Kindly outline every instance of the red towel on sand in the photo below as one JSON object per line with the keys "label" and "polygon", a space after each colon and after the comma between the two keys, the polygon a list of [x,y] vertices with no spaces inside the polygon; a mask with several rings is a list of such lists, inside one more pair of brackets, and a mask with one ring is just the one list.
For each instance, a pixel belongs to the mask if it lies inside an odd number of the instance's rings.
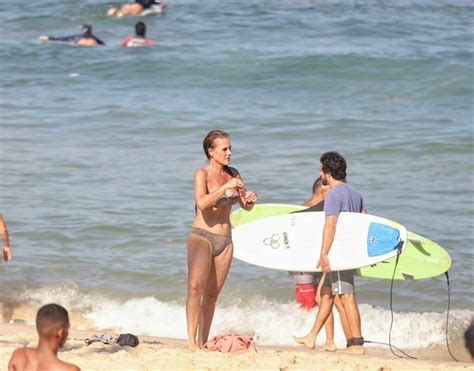
{"label": "red towel on sand", "polygon": [[224,335],[219,335],[215,336],[207,342],[204,346],[204,350],[209,351],[217,351],[226,353],[239,354],[244,353],[248,351],[253,342],[253,338],[250,336],[235,334],[228,334]]}

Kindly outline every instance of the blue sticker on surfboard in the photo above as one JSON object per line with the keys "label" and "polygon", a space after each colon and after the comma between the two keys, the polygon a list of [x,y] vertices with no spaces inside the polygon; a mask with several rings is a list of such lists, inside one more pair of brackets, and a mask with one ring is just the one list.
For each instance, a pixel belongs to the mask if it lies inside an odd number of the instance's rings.
{"label": "blue sticker on surfboard", "polygon": [[383,255],[397,249],[400,237],[400,233],[398,229],[392,227],[385,224],[375,223],[371,223],[369,227],[367,241],[367,248],[368,256],[373,257]]}

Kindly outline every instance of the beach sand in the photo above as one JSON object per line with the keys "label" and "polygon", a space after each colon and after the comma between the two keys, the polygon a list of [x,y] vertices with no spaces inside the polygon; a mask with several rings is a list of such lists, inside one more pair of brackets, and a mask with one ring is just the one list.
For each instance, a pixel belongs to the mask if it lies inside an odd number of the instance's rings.
{"label": "beach sand", "polygon": [[[140,345],[134,348],[96,343],[86,346],[84,342],[85,338],[103,333],[117,335],[110,332],[96,332],[71,330],[65,348],[59,352],[59,358],[77,365],[83,370],[189,370],[193,369],[206,370],[232,369],[279,370],[296,370],[300,369],[325,370],[474,370],[474,363],[471,363],[468,355],[464,350],[456,349],[456,354],[461,353],[460,359],[466,363],[456,363],[450,358],[446,349],[409,350],[409,354],[419,359],[413,360],[396,358],[390,351],[380,348],[368,347],[366,356],[345,354],[341,352],[327,353],[315,350],[307,350],[302,347],[262,346],[257,345],[257,352],[251,352],[241,355],[236,355],[199,351],[195,353],[188,351],[185,340],[145,336],[140,336]],[[0,329],[0,370],[6,370],[9,359],[14,349],[18,347],[34,347],[37,343],[36,329],[32,326],[20,324],[1,324]]]}

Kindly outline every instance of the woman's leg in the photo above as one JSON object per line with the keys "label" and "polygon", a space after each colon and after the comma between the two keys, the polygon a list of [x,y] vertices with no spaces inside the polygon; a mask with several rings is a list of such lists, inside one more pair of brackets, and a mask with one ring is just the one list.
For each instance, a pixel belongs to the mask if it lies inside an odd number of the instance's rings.
{"label": "woman's leg", "polygon": [[224,251],[213,259],[214,261],[204,290],[202,302],[202,313],[201,322],[199,327],[198,342],[199,347],[202,347],[207,342],[213,317],[218,296],[222,289],[229,271],[233,255],[233,244],[227,246]]}
{"label": "woman's leg", "polygon": [[187,245],[188,277],[188,290],[186,306],[187,327],[188,339],[188,345],[191,350],[196,350],[196,337],[201,309],[201,300],[202,294],[210,273],[212,264],[212,259],[210,243],[206,238],[191,234],[188,238]]}

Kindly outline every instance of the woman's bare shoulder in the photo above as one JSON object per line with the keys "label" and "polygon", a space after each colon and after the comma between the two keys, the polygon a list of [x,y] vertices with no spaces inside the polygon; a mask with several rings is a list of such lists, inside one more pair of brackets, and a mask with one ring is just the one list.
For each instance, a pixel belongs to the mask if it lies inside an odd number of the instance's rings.
{"label": "woman's bare shoulder", "polygon": [[200,177],[198,178],[203,178],[207,179],[208,173],[205,167],[201,167],[203,168],[198,168],[195,172],[194,176],[195,178]]}
{"label": "woman's bare shoulder", "polygon": [[205,167],[201,167],[195,171],[194,174],[194,180],[206,181],[207,183],[208,173]]}

